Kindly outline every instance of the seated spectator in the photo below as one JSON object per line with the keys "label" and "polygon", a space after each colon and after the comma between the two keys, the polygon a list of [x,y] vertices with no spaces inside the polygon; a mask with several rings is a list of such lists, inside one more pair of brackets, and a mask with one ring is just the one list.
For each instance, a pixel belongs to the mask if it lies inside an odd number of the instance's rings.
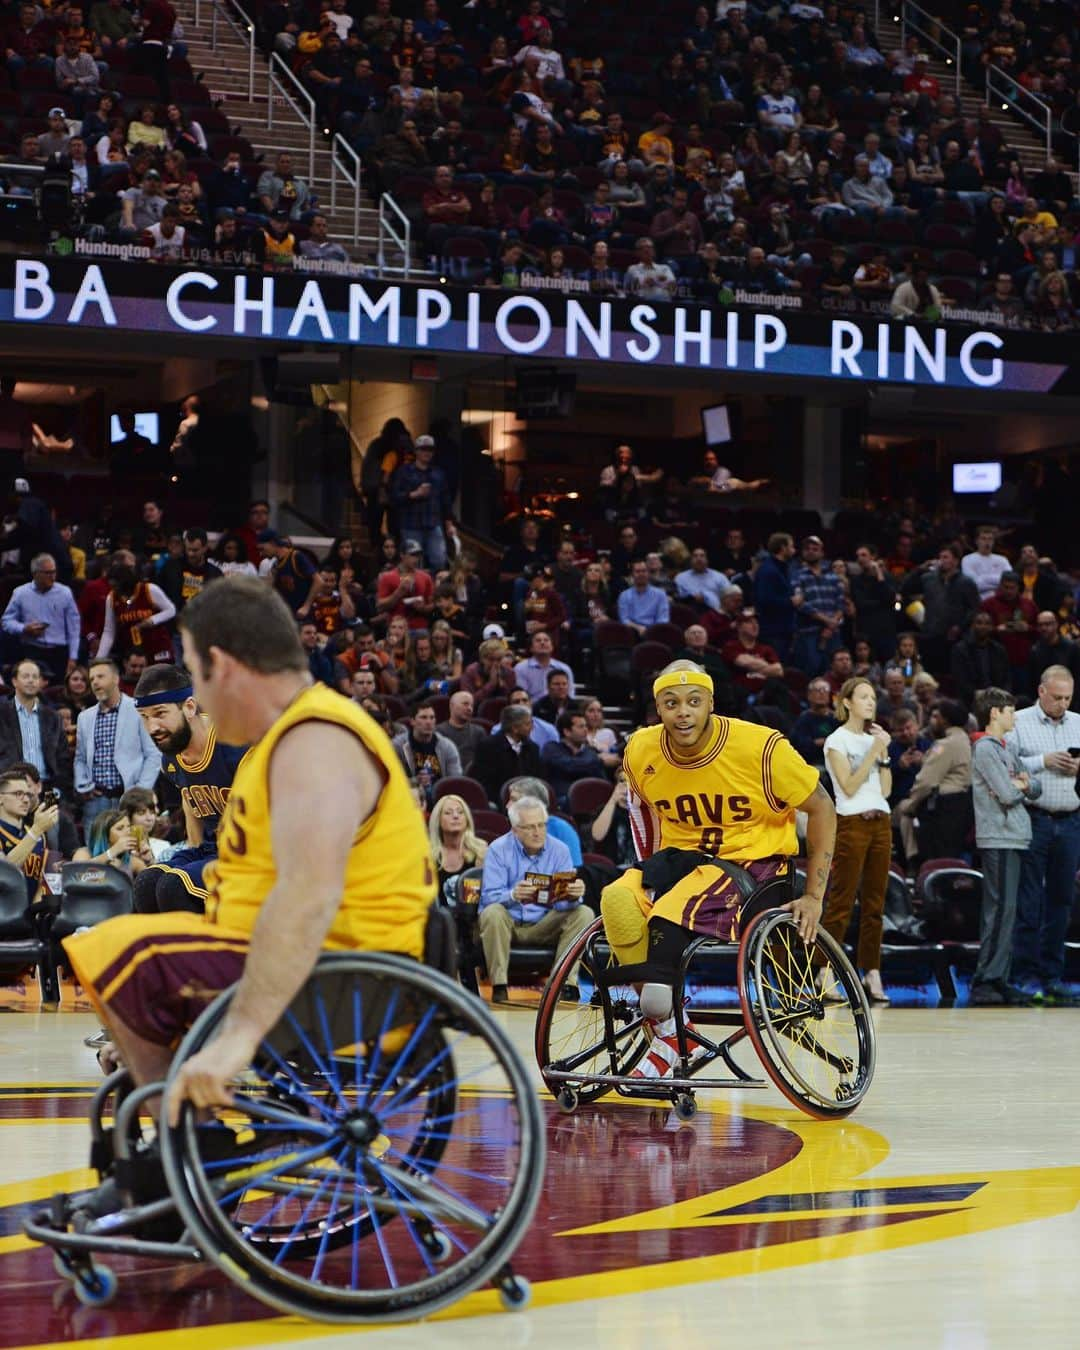
{"label": "seated spectator", "polygon": [[627,269],[624,281],[625,290],[629,296],[648,301],[668,301],[673,300],[677,289],[677,279],[667,263],[656,263],[654,242],[647,236],[637,239],[635,250],[637,261]]}
{"label": "seated spectator", "polygon": [[54,155],[63,155],[67,153],[70,145],[71,137],[64,110],[59,107],[53,107],[48,114],[48,130],[38,138],[39,153],[47,160]]}
{"label": "seated spectator", "polygon": [[[552,876],[573,871],[570,853],[563,843],[547,836],[548,809],[537,799],[522,796],[509,809],[512,831],[493,842],[485,858],[480,903],[480,932],[494,1003],[510,1002],[507,988],[509,951],[513,942],[545,942],[557,937],[556,962],[593,920],[592,911],[580,903],[586,887],[578,877],[568,883],[564,900],[540,893],[536,883],[525,880],[530,876]],[[576,969],[570,969],[562,998],[577,1001]]]}
{"label": "seated spectator", "polygon": [[570,695],[570,678],[561,670],[553,669],[548,672],[547,693],[533,704],[534,715],[550,723],[556,723],[561,714],[574,709],[575,704]]}
{"label": "seated spectator", "polygon": [[4,41],[6,49],[6,62],[8,70],[17,80],[20,72],[25,69],[52,71],[54,64],[54,38],[51,26],[40,17],[42,13],[34,3],[24,3],[18,6],[17,17],[7,28]]}
{"label": "seated spectator", "polygon": [[132,11],[125,7],[123,0],[96,0],[90,11],[90,26],[96,35],[104,53],[114,48],[119,52],[137,44],[139,28]]}
{"label": "seated spectator", "polygon": [[928,270],[924,263],[914,262],[912,268],[910,278],[901,281],[892,295],[890,307],[894,318],[918,318],[932,320],[940,319],[943,302],[943,298],[937,287],[930,283]]}
{"label": "seated spectator", "polygon": [[451,741],[458,749],[462,771],[467,776],[470,772],[477,748],[486,735],[483,727],[472,721],[475,705],[472,694],[465,690],[458,690],[450,695],[448,718],[436,726],[437,734]]}
{"label": "seated spectator", "polygon": [[186,231],[184,226],[180,224],[180,213],[177,206],[170,204],[163,209],[161,220],[146,231],[152,261],[178,263],[182,258],[186,244]]}
{"label": "seated spectator", "polygon": [[838,647],[833,651],[827,668],[823,676],[830,685],[834,696],[838,696],[843,686],[852,675],[854,668],[854,663],[851,651],[845,647]]}
{"label": "seated spectator", "polygon": [[660,249],[665,259],[681,260],[695,256],[705,240],[700,220],[695,213],[688,208],[688,194],[685,188],[676,188],[672,195],[672,205],[655,216],[650,227],[650,237]]}
{"label": "seated spectator", "polygon": [[[981,602],[995,592],[1004,573],[1011,570],[1009,560],[1005,555],[993,552],[997,533],[993,526],[984,525],[979,527],[976,533],[974,550],[964,555],[961,562],[961,571],[974,581],[978,590]],[[989,684],[1000,684],[1000,681],[994,680]]]}
{"label": "seated spectator", "polygon": [[647,562],[643,559],[636,559],[631,566],[631,585],[619,595],[617,605],[619,621],[635,629],[639,634],[643,634],[646,628],[654,624],[668,622],[670,618],[670,605],[667,595],[659,588],[649,584]]}
{"label": "seated spectator", "polygon": [[1034,307],[1034,315],[1039,328],[1046,332],[1071,331],[1077,327],[1080,317],[1069,292],[1068,280],[1062,271],[1054,271],[1040,283]]}
{"label": "seated spectator", "polygon": [[604,707],[598,698],[586,700],[582,709],[588,731],[587,742],[597,754],[606,770],[616,769],[621,762],[619,750],[619,739],[614,730],[605,725]]}
{"label": "seated spectator", "polygon": [[127,130],[127,147],[129,154],[140,146],[148,146],[153,152],[162,153],[167,145],[164,128],[157,124],[157,110],[153,104],[145,104],[140,110],[139,118],[131,121]]}
{"label": "seated spectator", "polygon": [[819,768],[825,768],[824,749],[825,740],[839,725],[838,719],[833,715],[832,707],[833,691],[828,681],[819,678],[811,681],[807,687],[807,709],[796,718],[791,733],[790,741],[808,763]]}
{"label": "seated spectator", "polygon": [[[453,169],[447,165],[440,165],[435,171],[432,188],[424,193],[422,205],[428,233],[427,237],[432,250],[441,249],[441,242],[446,236],[446,231],[467,223],[471,208],[468,197],[461,188],[455,185]],[[432,227],[444,227],[441,234]]]}
{"label": "seated spectator", "polygon": [[544,747],[541,756],[542,773],[550,785],[560,806],[565,807],[572,783],[585,777],[605,777],[605,769],[599,755],[588,743],[588,728],[584,714],[568,710],[560,714],[556,722],[559,740]]}
{"label": "seated spectator", "polygon": [[285,211],[288,220],[299,221],[308,208],[310,190],[307,182],[294,173],[291,153],[283,151],[277,155],[274,168],[265,170],[259,179],[256,191],[263,213],[269,217],[280,209]]}
{"label": "seated spectator", "polygon": [[550,635],[545,629],[538,629],[531,635],[529,647],[530,655],[516,664],[513,669],[517,687],[525,690],[531,702],[535,703],[546,695],[549,675],[552,670],[560,670],[568,677],[570,697],[574,696],[574,673],[567,664],[554,658],[554,644]]}
{"label": "seated spectator", "polygon": [[[532,728],[529,734],[529,738],[541,754],[547,745],[556,742],[559,738],[559,734],[554,724],[536,714],[525,690],[521,688],[515,688],[508,696],[507,704],[511,707],[529,707],[532,712]],[[498,735],[500,729],[496,726],[492,730],[492,736]]]}
{"label": "seated spectator", "polygon": [[676,592],[679,597],[697,600],[710,609],[720,611],[722,596],[731,584],[726,576],[710,567],[705,548],[696,548],[691,551],[689,569],[678,573],[674,579]]}
{"label": "seated spectator", "polygon": [[701,616],[701,625],[705,630],[710,644],[722,653],[725,646],[736,637],[738,617],[744,607],[745,595],[743,588],[733,583],[723,594],[719,612],[708,610]]}
{"label": "seated spectator", "polygon": [[348,262],[349,256],[342,244],[328,238],[328,222],[326,216],[317,212],[310,219],[308,236],[299,243],[299,256],[303,258],[323,261]]}
{"label": "seated spectator", "polygon": [[915,700],[916,711],[921,729],[926,729],[930,727],[932,714],[938,698],[939,684],[931,673],[924,671],[915,677],[912,687],[912,693]]}
{"label": "seated spectator", "polygon": [[460,776],[462,772],[459,752],[453,741],[439,734],[436,729],[437,715],[432,703],[424,702],[414,711],[411,729],[394,740],[394,745],[409,776],[416,779],[430,806],[434,799],[433,790],[440,778]]}
{"label": "seated spectator", "polygon": [[885,178],[871,175],[869,161],[864,154],[855,157],[853,176],[844,181],[841,191],[842,202],[859,216],[872,221],[884,218],[892,212],[893,197]]}
{"label": "seated spectator", "polygon": [[755,609],[743,608],[736,622],[736,637],[721,650],[721,658],[731,672],[734,683],[746,696],[757,696],[763,692],[769,679],[783,680],[783,667],[774,649],[758,640],[760,631]]}
{"label": "seated spectator", "polygon": [[121,195],[121,221],[119,229],[122,236],[134,237],[160,221],[166,207],[169,203],[163,188],[160,172],[150,168],[143,176],[140,184],[124,191]]}
{"label": "seated spectator", "polygon": [[457,794],[447,794],[437,800],[432,807],[428,825],[432,856],[435,863],[440,898],[444,896],[444,887],[447,880],[475,867],[482,866],[489,846],[476,833],[472,814],[466,802]]}
{"label": "seated spectator", "polygon": [[155,863],[154,853],[150,847],[148,837],[137,832],[127,811],[119,809],[112,809],[100,812],[87,831],[85,845],[75,850],[71,861],[80,862],[94,861],[112,866],[132,877]]}
{"label": "seated spectator", "polygon": [[200,157],[206,155],[208,147],[206,137],[202,127],[198,122],[191,119],[179,104],[172,102],[166,106],[164,132],[169,147],[191,157]]}
{"label": "seated spectator", "polygon": [[872,301],[889,301],[894,291],[894,281],[887,250],[879,249],[869,262],[860,264],[854,273],[853,282],[854,292],[862,299]]}
{"label": "seated spectator", "polygon": [[482,784],[490,802],[498,804],[504,783],[521,775],[540,776],[540,751],[531,738],[533,714],[526,702],[520,705],[509,705],[503,709],[498,726],[477,746],[472,768],[472,776]]}
{"label": "seated spectator", "polygon": [[[507,696],[517,685],[513,658],[503,639],[493,639],[484,640],[479,647],[477,660],[465,667],[461,679],[461,689],[471,694],[477,707],[486,699]],[[531,699],[527,696],[527,700],[531,705]]]}

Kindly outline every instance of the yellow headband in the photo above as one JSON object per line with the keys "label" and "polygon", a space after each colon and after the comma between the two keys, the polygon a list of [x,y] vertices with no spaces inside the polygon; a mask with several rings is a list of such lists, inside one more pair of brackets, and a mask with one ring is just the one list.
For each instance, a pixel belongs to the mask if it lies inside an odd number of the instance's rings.
{"label": "yellow headband", "polygon": [[711,676],[704,672],[679,670],[662,674],[653,682],[653,695],[656,699],[663,690],[674,687],[692,686],[703,687],[712,695],[714,691],[714,685]]}

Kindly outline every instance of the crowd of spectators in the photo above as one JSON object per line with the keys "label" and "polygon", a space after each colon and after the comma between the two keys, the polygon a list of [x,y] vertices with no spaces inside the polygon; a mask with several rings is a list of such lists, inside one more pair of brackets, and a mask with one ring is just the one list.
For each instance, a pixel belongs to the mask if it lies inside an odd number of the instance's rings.
{"label": "crowd of spectators", "polygon": [[[899,51],[884,53],[865,8],[831,4],[668,6],[659,24],[652,5],[524,4],[350,5],[347,0],[262,5],[261,41],[289,59],[318,102],[323,119],[353,142],[378,189],[391,191],[412,217],[434,268],[502,287],[553,288],[658,301],[785,297],[791,302],[935,319],[945,311],[1007,326],[1023,324],[1054,331],[1074,327],[1078,295],[1075,248],[1080,216],[1074,183],[1057,156],[1029,181],[1000,121],[984,106],[971,118],[929,69],[929,53],[913,34]],[[989,57],[1058,103],[1074,101],[1076,16],[1055,5],[999,3],[962,7],[968,71]]]}
{"label": "crowd of spectators", "polygon": [[[125,702],[148,661],[176,659],[175,619],[191,597],[226,574],[260,575],[278,591],[295,615],[313,676],[359,704],[387,731],[427,813],[450,791],[462,797],[464,813],[439,809],[448,834],[444,880],[477,865],[477,852],[510,829],[504,813],[514,781],[527,777],[529,805],[543,798],[549,838],[559,833],[576,869],[587,853],[620,867],[633,857],[619,763],[626,734],[656,716],[649,693],[654,672],[675,658],[692,659],[714,678],[716,710],[777,727],[823,775],[842,691],[855,676],[871,684],[892,771],[888,797],[896,862],[912,877],[927,859],[974,856],[970,735],[977,691],[994,688],[1021,707],[1043,703],[1048,672],[1080,712],[1080,620],[1076,615],[1077,584],[1020,529],[1004,531],[959,517],[950,498],[931,513],[913,499],[873,504],[794,535],[744,504],[756,484],[736,478],[708,452],[699,475],[682,484],[636,465],[631,446],[621,444],[597,476],[597,493],[573,521],[526,513],[507,521],[503,556],[483,564],[463,543],[451,511],[455,464],[439,456],[435,438],[392,420],[372,444],[366,479],[373,549],[343,535],[315,554],[275,531],[267,501],[252,502],[246,518],[212,539],[199,524],[171,520],[161,502],[147,499],[137,521],[113,515],[80,525],[56,519],[20,479],[8,546],[1,637],[11,704],[0,703],[0,772],[12,767],[61,797],[59,811],[39,821],[55,858],[72,857],[80,817],[91,849],[135,871],[143,853],[176,841],[183,826],[156,811],[171,804],[157,754]],[[134,788],[159,838],[136,836],[121,799]],[[120,715],[103,749],[96,729],[114,708]],[[1076,759],[1062,750],[1053,772],[1075,771]],[[729,502],[716,526],[703,506]],[[523,817],[513,828],[528,833],[538,822]]]}

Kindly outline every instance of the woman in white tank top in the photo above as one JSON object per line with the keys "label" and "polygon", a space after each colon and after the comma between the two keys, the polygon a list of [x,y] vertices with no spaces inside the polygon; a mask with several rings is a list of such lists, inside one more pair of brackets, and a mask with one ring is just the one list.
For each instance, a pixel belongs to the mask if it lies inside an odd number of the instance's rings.
{"label": "woman in white tank top", "polygon": [[888,732],[874,721],[877,699],[874,687],[863,676],[847,680],[838,697],[836,714],[841,724],[824,742],[825,760],[835,792],[837,819],[836,847],[822,921],[823,927],[838,941],[843,943],[857,893],[860,900],[857,964],[863,973],[863,983],[872,1002],[888,1003],[880,975],[883,911],[892,850],[891,823],[888,796],[891,786]]}

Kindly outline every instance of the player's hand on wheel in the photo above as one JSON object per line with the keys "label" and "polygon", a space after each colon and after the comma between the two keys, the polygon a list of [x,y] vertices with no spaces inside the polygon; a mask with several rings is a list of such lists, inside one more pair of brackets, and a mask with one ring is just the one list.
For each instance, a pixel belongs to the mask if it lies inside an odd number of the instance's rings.
{"label": "player's hand on wheel", "polygon": [[166,1114],[170,1125],[174,1127],[178,1124],[182,1104],[188,1100],[199,1110],[229,1107],[233,1102],[233,1083],[236,1077],[250,1067],[256,1046],[247,1036],[226,1032],[184,1063],[170,1087],[166,1103]]}
{"label": "player's hand on wheel", "polygon": [[805,895],[785,904],[782,908],[792,913],[796,921],[798,932],[804,942],[809,943],[814,939],[823,908],[823,900],[811,895]]}

